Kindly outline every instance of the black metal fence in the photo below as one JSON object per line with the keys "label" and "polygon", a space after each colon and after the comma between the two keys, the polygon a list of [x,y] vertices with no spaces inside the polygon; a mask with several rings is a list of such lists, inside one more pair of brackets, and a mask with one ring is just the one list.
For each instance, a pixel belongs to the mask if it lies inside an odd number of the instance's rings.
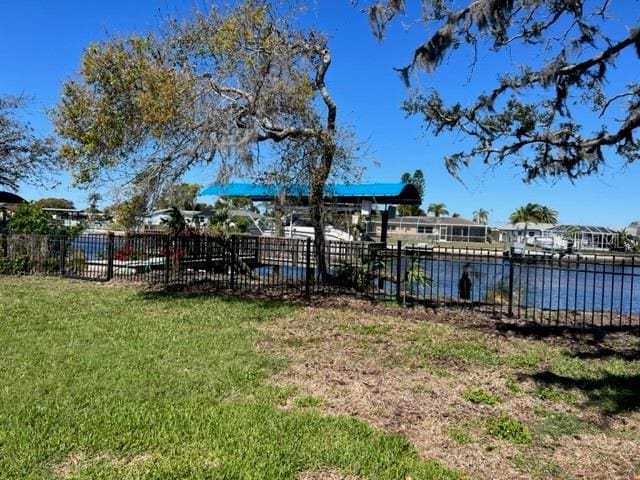
{"label": "black metal fence", "polygon": [[129,281],[168,286],[201,286],[208,289],[258,291],[278,295],[295,293],[305,295],[335,293],[412,305],[440,306],[444,305],[474,308],[501,317],[525,319],[543,324],[595,327],[640,328],[640,261],[634,256],[574,255],[563,256],[532,252],[519,256],[499,250],[431,247],[396,244],[388,246],[367,242],[328,242],[325,253],[327,271],[323,275],[316,267],[316,256],[312,240],[268,237],[195,235],[174,237],[154,234],[84,234],[74,238],[30,235],[0,235],[0,274],[45,274],[100,281]]}

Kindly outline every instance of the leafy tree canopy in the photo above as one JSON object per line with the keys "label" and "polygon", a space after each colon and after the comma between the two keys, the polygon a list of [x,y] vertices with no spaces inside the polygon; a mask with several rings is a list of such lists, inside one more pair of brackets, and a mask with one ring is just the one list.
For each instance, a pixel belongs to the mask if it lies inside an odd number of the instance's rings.
{"label": "leafy tree canopy", "polygon": [[[225,180],[235,173],[247,175],[269,162],[259,155],[258,145],[283,153],[299,152],[304,145],[309,154],[304,160],[304,169],[310,186],[309,201],[314,225],[318,271],[325,276],[323,208],[322,204],[324,188],[333,168],[335,158],[341,154],[336,105],[325,82],[332,60],[326,38],[318,32],[298,27],[288,14],[280,15],[274,2],[263,0],[245,0],[230,8],[212,6],[208,11],[197,12],[187,20],[170,22],[161,34],[134,35],[91,45],[84,53],[79,79],[64,84],[62,98],[54,113],[54,124],[63,141],[61,152],[78,182],[87,183],[102,178],[122,178],[121,172],[127,172],[124,179],[143,191],[156,195],[196,165],[214,165],[220,179]],[[281,171],[299,156],[293,154],[278,166]]]}
{"label": "leafy tree canopy", "polygon": [[479,224],[484,225],[488,224],[489,218],[489,213],[485,208],[481,208],[473,212],[473,221]]}
{"label": "leafy tree canopy", "polygon": [[98,208],[98,203],[102,200],[102,196],[99,192],[93,191],[94,192],[90,192],[87,198],[88,206],[87,210],[91,213],[96,213],[99,211]]}
{"label": "leafy tree canopy", "polygon": [[69,209],[74,209],[75,207],[73,202],[69,200],[61,198],[44,198],[38,200],[34,202],[34,205],[41,209],[44,208]]}
{"label": "leafy tree canopy", "polygon": [[20,234],[60,235],[64,234],[72,236],[80,232],[84,228],[80,225],[73,227],[67,227],[53,221],[51,216],[42,210],[39,206],[34,203],[22,203],[17,206],[15,211],[6,224],[7,233]]}
{"label": "leafy tree canopy", "polygon": [[444,216],[449,214],[449,212],[444,203],[432,203],[428,206],[427,213],[432,215],[438,218],[439,217]]}
{"label": "leafy tree canopy", "polygon": [[[425,181],[423,172],[418,168],[413,174],[406,172],[401,176],[402,183],[415,185],[422,199],[424,198]],[[420,216],[426,214],[419,205],[401,205],[398,209],[399,214],[402,216]]]}
{"label": "leafy tree canopy", "polygon": [[[327,90],[324,80],[331,61],[326,39],[317,32],[297,29],[266,1],[246,0],[230,10],[213,6],[207,12],[197,12],[191,20],[169,22],[162,34],[135,35],[90,45],[84,53],[79,79],[64,84],[62,98],[53,115],[56,128],[62,139],[61,153],[80,184],[103,178],[118,178],[157,194],[165,191],[190,168],[197,165],[215,165],[222,180],[233,173],[247,173],[264,159],[258,156],[257,145],[262,142],[276,144],[295,140],[317,142],[333,155],[336,107]],[[318,98],[325,106],[326,120],[322,123],[317,106]]]}
{"label": "leafy tree canopy", "polygon": [[156,208],[163,209],[173,207],[186,210],[195,210],[197,205],[196,199],[202,186],[195,184],[180,183],[178,184],[169,186],[167,189],[158,200],[155,205]]}
{"label": "leafy tree canopy", "polygon": [[523,223],[527,224],[532,223],[547,223],[554,224],[558,223],[558,212],[555,210],[545,206],[535,203],[529,203],[516,209],[510,216],[510,221],[512,224],[519,223]]}
{"label": "leafy tree canopy", "polygon": [[41,139],[35,136],[31,127],[17,118],[17,114],[26,101],[22,98],[18,97],[0,97],[0,187],[5,187],[17,191],[21,182],[41,183],[44,173],[56,166],[54,142],[50,139]]}
{"label": "leafy tree canopy", "polygon": [[231,209],[229,208],[246,210],[251,212],[258,213],[259,210],[249,198],[236,196],[228,196],[217,200],[214,206],[214,209]]}
{"label": "leafy tree canopy", "polygon": [[139,227],[146,212],[147,203],[145,197],[141,195],[133,195],[130,199],[117,203],[106,208],[105,211],[113,217],[116,225],[127,231],[132,231]]}
{"label": "leafy tree canopy", "polygon": [[[640,124],[640,86],[637,75],[640,52],[640,10],[637,4],[624,2],[569,0],[479,0],[456,2],[449,0],[376,0],[369,3],[367,10],[374,34],[381,39],[388,25],[408,9],[419,4],[427,31],[427,40],[415,49],[408,63],[397,69],[408,86],[413,74],[421,71],[431,74],[447,57],[452,62],[471,58],[472,69],[488,50],[509,62],[512,70],[498,74],[494,85],[469,102],[445,98],[441,88],[413,89],[403,108],[410,114],[423,117],[427,130],[436,135],[450,132],[464,134],[468,148],[450,153],[446,158],[447,169],[455,175],[473,159],[479,159],[491,166],[508,160],[522,166],[525,180],[552,177],[567,177],[572,179],[595,172],[605,163],[605,151],[614,151],[624,162],[632,162],[640,157],[640,140],[636,137]],[[634,65],[616,73],[625,80],[612,82],[610,73],[623,57]]]}

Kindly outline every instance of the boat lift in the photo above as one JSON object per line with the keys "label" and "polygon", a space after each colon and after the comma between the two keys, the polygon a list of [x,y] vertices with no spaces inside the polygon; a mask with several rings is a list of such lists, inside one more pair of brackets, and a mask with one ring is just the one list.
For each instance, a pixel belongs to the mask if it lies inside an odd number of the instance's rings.
{"label": "boat lift", "polygon": [[[369,184],[330,184],[325,187],[324,199],[327,204],[339,204],[348,206],[354,209],[359,208],[363,214],[371,213],[374,204],[381,217],[381,242],[386,243],[388,231],[388,223],[395,210],[390,206],[401,205],[420,205],[422,201],[420,194],[415,185],[402,183],[371,183]],[[309,186],[298,184],[286,185],[251,183],[230,183],[226,184],[211,184],[200,192],[200,196],[242,197],[258,202],[272,202],[279,197],[285,197],[295,205],[308,206],[309,195]]]}

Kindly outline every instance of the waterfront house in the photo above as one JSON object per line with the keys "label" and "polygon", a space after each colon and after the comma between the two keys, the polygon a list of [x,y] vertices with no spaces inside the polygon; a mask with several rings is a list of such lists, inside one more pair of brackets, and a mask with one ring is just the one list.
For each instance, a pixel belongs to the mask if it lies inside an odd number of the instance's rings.
{"label": "waterfront house", "polygon": [[[405,242],[423,243],[446,242],[486,242],[489,231],[489,227],[461,217],[405,216],[407,217],[397,217],[389,220],[388,237],[390,241],[401,240]],[[367,223],[367,234],[374,239],[379,238],[381,230],[381,220],[372,220]]]}
{"label": "waterfront house", "polygon": [[609,227],[565,224],[558,225],[542,223],[528,223],[520,222],[494,228],[497,233],[497,240],[509,243],[522,243],[531,246],[554,249],[565,248],[571,245],[575,249],[603,250],[608,249],[615,241],[618,235],[618,231]]}

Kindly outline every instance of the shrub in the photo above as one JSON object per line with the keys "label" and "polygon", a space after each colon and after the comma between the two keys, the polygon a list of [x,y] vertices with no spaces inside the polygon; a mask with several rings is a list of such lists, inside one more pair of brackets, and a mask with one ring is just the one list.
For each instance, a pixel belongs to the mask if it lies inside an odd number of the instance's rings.
{"label": "shrub", "polygon": [[451,438],[458,444],[463,445],[471,443],[473,440],[470,434],[460,425],[454,425],[448,429],[448,433]]}
{"label": "shrub", "polygon": [[523,423],[512,417],[506,414],[502,414],[489,421],[487,429],[489,434],[509,441],[516,444],[525,444],[531,442],[532,438],[531,432],[529,430]]}
{"label": "shrub", "polygon": [[496,396],[491,393],[484,390],[478,389],[480,390],[469,390],[463,393],[463,397],[467,400],[473,403],[478,404],[494,405],[499,403],[500,399]]}
{"label": "shrub", "polygon": [[7,275],[14,275],[28,272],[30,268],[30,260],[29,256],[20,254],[12,257],[4,257],[0,258],[0,274]]}

